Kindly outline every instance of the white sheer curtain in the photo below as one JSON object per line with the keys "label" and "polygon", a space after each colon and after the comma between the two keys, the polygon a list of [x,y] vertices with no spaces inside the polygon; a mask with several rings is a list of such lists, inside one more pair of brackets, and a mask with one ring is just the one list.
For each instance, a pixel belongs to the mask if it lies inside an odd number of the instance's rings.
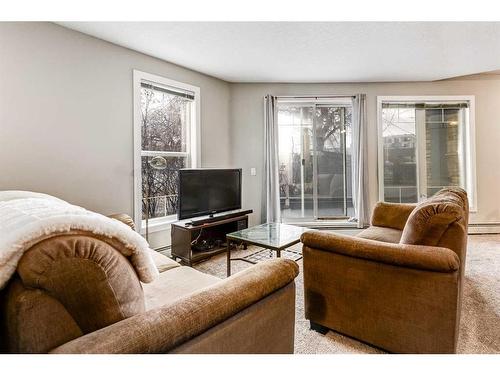
{"label": "white sheer curtain", "polygon": [[369,224],[368,199],[368,181],[367,158],[367,135],[366,112],[366,94],[358,94],[353,98],[352,119],[352,152],[351,156],[352,184],[352,195],[354,210],[354,215],[353,221],[357,221],[357,228],[363,228],[365,224]]}
{"label": "white sheer curtain", "polygon": [[264,135],[264,184],[262,218],[262,222],[280,222],[279,187],[278,143],[279,145],[278,134],[277,111],[277,99],[275,96],[267,95],[264,101],[264,122],[265,126]]}

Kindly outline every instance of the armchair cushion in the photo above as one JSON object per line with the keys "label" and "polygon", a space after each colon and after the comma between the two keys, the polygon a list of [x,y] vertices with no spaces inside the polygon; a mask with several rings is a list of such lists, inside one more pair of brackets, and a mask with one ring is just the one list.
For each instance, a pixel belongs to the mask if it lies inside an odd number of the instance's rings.
{"label": "armchair cushion", "polygon": [[371,225],[381,227],[391,228],[399,230],[403,230],[410,214],[415,208],[417,204],[405,204],[393,203],[379,202],[375,205],[371,219]]}
{"label": "armchair cushion", "polygon": [[369,239],[383,242],[394,243],[399,243],[402,235],[402,230],[386,227],[372,226],[360,232],[357,237]]}

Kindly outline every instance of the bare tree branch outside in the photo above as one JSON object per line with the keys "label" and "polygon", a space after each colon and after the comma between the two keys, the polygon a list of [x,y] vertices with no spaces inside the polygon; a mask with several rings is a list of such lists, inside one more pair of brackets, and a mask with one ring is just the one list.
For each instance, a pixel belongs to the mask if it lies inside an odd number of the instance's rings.
{"label": "bare tree branch outside", "polygon": [[[142,185],[143,207],[143,219],[145,216],[147,207],[145,197],[149,202],[149,218],[154,218],[171,215],[177,213],[178,189],[178,170],[187,166],[187,159],[186,128],[192,101],[181,96],[160,91],[149,88],[141,87],[141,100],[142,122],[141,130],[142,148]],[[186,156],[171,155],[172,151],[186,153]],[[149,151],[155,151],[154,155],[143,155]]]}

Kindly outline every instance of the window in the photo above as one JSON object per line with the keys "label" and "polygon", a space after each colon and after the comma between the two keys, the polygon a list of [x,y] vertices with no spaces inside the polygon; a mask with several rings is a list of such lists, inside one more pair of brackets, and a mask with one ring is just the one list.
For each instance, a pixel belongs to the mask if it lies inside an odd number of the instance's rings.
{"label": "window", "polygon": [[442,188],[458,186],[467,189],[472,209],[476,207],[475,201],[474,140],[473,123],[474,97],[378,97],[379,123],[379,171],[382,172],[379,179],[380,199],[389,202],[412,203],[433,195]]}
{"label": "window", "polygon": [[199,155],[197,146],[199,110],[199,88],[138,71],[134,71],[134,120],[135,124],[134,128],[135,166],[134,172],[135,182],[135,221],[137,226],[142,229],[144,220],[148,217],[150,230],[164,229],[164,224],[176,220],[178,196],[178,170],[182,168],[197,167]]}
{"label": "window", "polygon": [[348,98],[323,99],[315,98],[304,100],[292,100],[284,98],[278,100],[279,171],[280,203],[282,221],[289,222],[307,221],[322,219],[345,218],[353,215],[353,209],[351,187],[351,132],[352,100]]}

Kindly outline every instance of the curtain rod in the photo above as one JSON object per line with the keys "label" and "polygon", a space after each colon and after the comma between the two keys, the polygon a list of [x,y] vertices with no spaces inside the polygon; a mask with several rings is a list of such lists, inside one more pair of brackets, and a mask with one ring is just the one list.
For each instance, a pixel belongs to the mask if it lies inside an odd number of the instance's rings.
{"label": "curtain rod", "polygon": [[298,99],[304,99],[317,98],[315,99],[322,98],[355,98],[355,95],[315,95],[295,96],[283,96],[277,95],[279,96],[275,96],[279,99],[281,98]]}

